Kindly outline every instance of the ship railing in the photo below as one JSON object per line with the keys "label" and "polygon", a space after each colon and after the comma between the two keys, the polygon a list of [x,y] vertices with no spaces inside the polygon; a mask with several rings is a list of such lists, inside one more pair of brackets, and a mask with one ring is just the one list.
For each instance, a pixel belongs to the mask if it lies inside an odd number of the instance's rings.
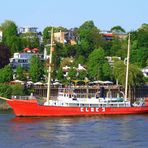
{"label": "ship railing", "polygon": [[82,101],[75,100],[71,101],[73,100],[65,101],[67,100],[63,101],[59,100],[61,101],[52,101],[52,104],[55,105],[63,106],[78,107],[100,107],[98,108],[105,107],[129,107],[130,105],[130,103],[128,102],[91,102],[93,103],[83,101],[81,100]]}

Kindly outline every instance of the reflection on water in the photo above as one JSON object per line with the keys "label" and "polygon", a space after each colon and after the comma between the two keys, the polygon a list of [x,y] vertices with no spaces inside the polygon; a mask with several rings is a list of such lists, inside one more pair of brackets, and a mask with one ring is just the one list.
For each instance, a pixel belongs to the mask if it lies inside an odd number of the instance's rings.
{"label": "reflection on water", "polygon": [[129,116],[125,115],[119,116],[114,116],[80,117],[66,117],[58,118],[60,117],[48,118],[35,118],[15,117],[11,114],[5,114],[1,113],[0,116],[0,132],[1,130],[0,139],[0,147],[11,148],[15,147],[30,148],[35,148],[33,147],[42,148],[85,148],[128,148],[137,148],[141,147],[145,148],[148,144],[147,138],[148,136],[148,132],[146,132],[148,129],[148,115],[135,115]]}

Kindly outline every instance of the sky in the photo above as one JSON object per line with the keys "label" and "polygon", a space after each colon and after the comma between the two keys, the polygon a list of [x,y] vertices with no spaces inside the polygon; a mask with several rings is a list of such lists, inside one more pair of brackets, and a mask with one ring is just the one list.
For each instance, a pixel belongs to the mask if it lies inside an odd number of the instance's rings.
{"label": "sky", "polygon": [[89,20],[93,20],[94,24],[101,30],[109,30],[113,27],[119,25],[127,31],[137,30],[143,23],[148,23],[148,0],[0,0],[0,24],[7,20],[11,20],[15,22],[18,27],[22,27],[26,26],[33,27],[38,27],[38,31],[43,31],[44,28],[48,26],[62,26],[68,28],[68,29],[81,26],[84,22]]}

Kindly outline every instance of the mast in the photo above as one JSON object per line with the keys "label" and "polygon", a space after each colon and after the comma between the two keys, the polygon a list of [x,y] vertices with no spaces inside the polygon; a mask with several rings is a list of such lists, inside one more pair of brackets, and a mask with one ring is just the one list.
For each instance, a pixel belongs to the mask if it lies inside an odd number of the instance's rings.
{"label": "mast", "polygon": [[130,34],[129,32],[128,42],[128,46],[127,57],[126,70],[126,77],[125,90],[125,99],[127,99],[127,94],[128,86],[128,82],[129,68],[129,62],[130,48]]}
{"label": "mast", "polygon": [[53,27],[51,30],[51,39],[50,52],[49,64],[48,71],[48,79],[47,92],[47,99],[46,102],[47,100],[47,105],[49,105],[50,93],[51,77],[51,69],[52,59],[53,45]]}

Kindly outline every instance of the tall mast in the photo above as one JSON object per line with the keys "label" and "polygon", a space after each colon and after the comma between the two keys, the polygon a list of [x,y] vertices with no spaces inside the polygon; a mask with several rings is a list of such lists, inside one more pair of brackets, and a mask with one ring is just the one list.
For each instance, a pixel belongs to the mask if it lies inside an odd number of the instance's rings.
{"label": "tall mast", "polygon": [[48,71],[48,81],[47,94],[47,105],[49,105],[50,93],[51,77],[51,72],[52,68],[51,70],[52,59],[53,45],[53,27],[51,30],[51,39],[50,52],[49,64]]}
{"label": "tall mast", "polygon": [[126,70],[126,77],[125,90],[125,98],[126,100],[128,96],[127,95],[128,85],[128,81],[129,69],[129,62],[130,48],[130,34],[129,32],[128,42],[128,46],[127,57]]}

